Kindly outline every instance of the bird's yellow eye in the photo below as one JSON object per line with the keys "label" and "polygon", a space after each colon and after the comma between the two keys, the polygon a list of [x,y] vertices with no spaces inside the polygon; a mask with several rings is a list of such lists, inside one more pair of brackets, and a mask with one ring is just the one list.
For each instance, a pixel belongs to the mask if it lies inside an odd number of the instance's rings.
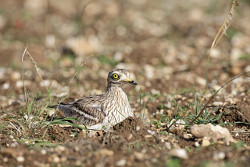
{"label": "bird's yellow eye", "polygon": [[119,79],[119,75],[115,73],[113,75],[114,80],[115,79]]}

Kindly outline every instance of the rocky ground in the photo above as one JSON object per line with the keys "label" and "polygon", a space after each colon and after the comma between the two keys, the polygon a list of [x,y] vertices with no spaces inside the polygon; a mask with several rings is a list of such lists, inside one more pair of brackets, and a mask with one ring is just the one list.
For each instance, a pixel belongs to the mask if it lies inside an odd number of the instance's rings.
{"label": "rocky ground", "polygon": [[[250,108],[250,21],[250,1],[240,1],[240,6],[236,8],[231,26],[227,31],[227,36],[223,37],[220,44],[214,49],[208,62],[208,52],[215,36],[227,15],[230,7],[230,0],[218,1],[181,0],[175,1],[158,0],[116,1],[112,0],[74,1],[64,0],[58,1],[30,0],[8,1],[0,0],[0,136],[0,166],[168,166],[172,167],[181,166],[247,166],[250,162],[250,140],[249,136]],[[47,109],[48,105],[55,104],[60,101],[68,102],[84,96],[102,93],[106,86],[106,79],[108,72],[115,68],[124,68],[130,71],[132,78],[140,84],[134,88],[129,86],[124,88],[128,95],[136,117],[127,119],[119,124],[115,125],[109,132],[99,131],[91,135],[83,128],[66,119],[60,111]],[[209,101],[214,92],[231,79],[239,74],[244,74],[230,82]],[[205,108],[200,117],[190,124],[194,118],[203,107]]]}

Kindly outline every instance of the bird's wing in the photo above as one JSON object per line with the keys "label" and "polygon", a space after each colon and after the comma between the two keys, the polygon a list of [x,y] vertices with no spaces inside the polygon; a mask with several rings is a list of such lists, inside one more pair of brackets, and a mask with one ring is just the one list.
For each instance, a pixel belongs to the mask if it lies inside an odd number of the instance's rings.
{"label": "bird's wing", "polygon": [[62,110],[67,117],[74,117],[78,119],[78,124],[83,124],[89,126],[97,124],[102,122],[105,116],[105,115],[102,109],[101,104],[96,101],[94,102],[84,99],[80,99],[73,103],[68,104],[62,103],[64,104],[60,103],[58,108]]}

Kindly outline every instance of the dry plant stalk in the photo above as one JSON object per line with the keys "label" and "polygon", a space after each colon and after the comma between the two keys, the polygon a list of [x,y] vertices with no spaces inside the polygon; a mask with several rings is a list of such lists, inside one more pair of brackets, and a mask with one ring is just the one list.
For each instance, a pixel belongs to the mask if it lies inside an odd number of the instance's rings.
{"label": "dry plant stalk", "polygon": [[[48,88],[43,79],[41,74],[42,70],[38,67],[36,62],[29,52],[28,50],[28,46],[27,45],[23,53],[22,58],[22,63],[24,62],[24,58],[26,54],[30,59],[36,70],[36,71],[38,74],[40,78],[43,83],[44,87],[46,87],[47,91],[48,89]],[[27,101],[27,96],[26,89],[24,83],[24,78],[23,80],[23,84],[25,96],[25,97]]]}
{"label": "dry plant stalk", "polygon": [[22,74],[23,88],[24,93],[26,104],[28,102],[27,95],[27,93],[24,82],[24,76],[23,67],[24,69],[23,65],[24,57],[26,54],[28,46],[26,46],[23,53],[22,58]]}
{"label": "dry plant stalk", "polygon": [[[230,26],[231,25],[233,16],[235,12],[235,9],[238,5],[239,7],[239,2],[236,0],[232,0],[230,7],[229,12],[224,21],[222,25],[216,35],[213,41],[208,54],[207,68],[206,71],[206,79],[207,81],[207,76],[208,66],[211,55],[212,50],[219,44],[224,34],[225,36],[227,30]],[[191,124],[193,124],[195,120],[197,120],[201,115],[205,109],[215,96],[219,91],[229,83],[235,79],[248,74],[248,72],[241,74],[236,76],[228,81],[222,86],[212,95],[204,106],[198,114],[190,123]]]}
{"label": "dry plant stalk", "polygon": [[239,2],[237,0],[233,0],[230,7],[229,12],[222,25],[216,35],[213,41],[209,51],[208,57],[209,59],[211,55],[211,51],[215,48],[217,47],[217,46],[220,42],[224,34],[225,36],[226,34],[226,32],[228,28],[229,28],[232,23],[233,16],[235,12],[235,9],[238,5],[239,7]]}
{"label": "dry plant stalk", "polygon": [[83,57],[80,64],[80,68],[76,69],[76,70],[68,85],[68,87],[69,87],[71,83],[76,76],[81,70],[81,67],[83,67],[85,63]]}
{"label": "dry plant stalk", "polygon": [[245,75],[248,77],[250,77],[249,74],[250,76],[250,72],[245,72],[243,73],[238,75],[232,78],[222,85],[209,99],[201,110],[195,118],[189,123],[190,125],[194,123],[194,121],[198,119],[206,108],[207,108],[208,105],[220,90],[224,88],[224,87],[235,79],[241,77]]}

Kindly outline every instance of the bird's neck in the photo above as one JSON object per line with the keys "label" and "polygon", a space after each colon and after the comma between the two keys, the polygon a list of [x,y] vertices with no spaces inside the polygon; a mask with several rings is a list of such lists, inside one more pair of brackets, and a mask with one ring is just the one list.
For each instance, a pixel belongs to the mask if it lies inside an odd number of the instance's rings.
{"label": "bird's neck", "polygon": [[107,86],[106,91],[106,93],[114,92],[121,91],[123,92],[123,90],[121,86],[122,85],[112,84],[109,83]]}

